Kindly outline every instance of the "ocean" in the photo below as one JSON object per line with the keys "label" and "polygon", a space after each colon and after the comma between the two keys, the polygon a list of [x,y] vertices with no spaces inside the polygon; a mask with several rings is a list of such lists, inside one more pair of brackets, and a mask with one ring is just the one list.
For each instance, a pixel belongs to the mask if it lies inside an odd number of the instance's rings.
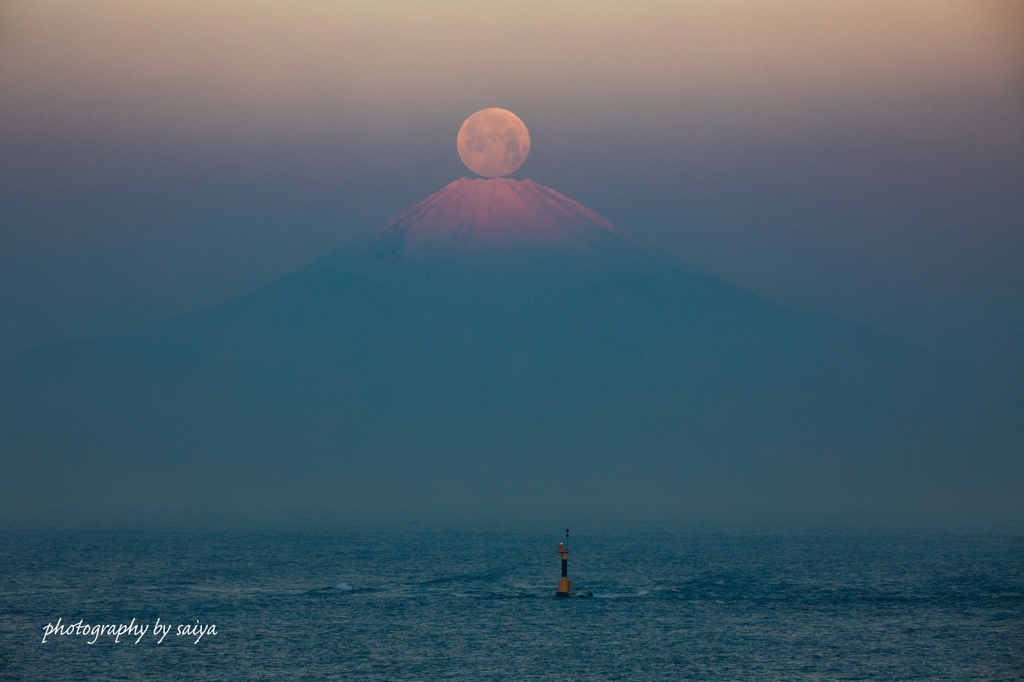
{"label": "ocean", "polygon": [[[0,680],[796,680],[1024,680],[1024,535],[919,531],[714,529],[678,530],[578,528],[570,536],[569,574],[577,593],[572,599],[555,598],[564,528],[480,530],[347,527],[219,529],[0,530]],[[157,621],[169,627],[161,642],[152,630]]]}

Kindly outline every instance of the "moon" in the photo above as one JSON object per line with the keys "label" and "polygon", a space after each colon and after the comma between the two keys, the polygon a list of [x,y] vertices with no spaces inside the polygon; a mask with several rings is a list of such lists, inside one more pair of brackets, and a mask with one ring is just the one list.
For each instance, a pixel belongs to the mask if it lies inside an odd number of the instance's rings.
{"label": "moon", "polygon": [[457,136],[457,146],[459,157],[470,170],[479,175],[490,178],[499,177],[511,174],[521,167],[530,150],[530,137],[525,124],[514,114],[508,110],[497,108],[489,108],[478,111],[467,118],[462,125]]}

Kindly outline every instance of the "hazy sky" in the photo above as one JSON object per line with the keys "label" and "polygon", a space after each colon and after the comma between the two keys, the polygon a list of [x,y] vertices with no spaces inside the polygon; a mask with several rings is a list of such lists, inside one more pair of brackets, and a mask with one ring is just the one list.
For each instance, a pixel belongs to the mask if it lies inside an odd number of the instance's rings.
{"label": "hazy sky", "polygon": [[731,282],[788,304],[866,322],[906,339],[994,368],[1024,371],[1024,3],[967,1],[464,2],[42,1],[0,2],[0,357],[52,340],[118,333],[245,293],[331,251],[466,172],[455,153],[455,134],[468,114],[491,105],[515,111],[531,130],[532,154],[515,177],[535,179],[588,205],[648,241]]}

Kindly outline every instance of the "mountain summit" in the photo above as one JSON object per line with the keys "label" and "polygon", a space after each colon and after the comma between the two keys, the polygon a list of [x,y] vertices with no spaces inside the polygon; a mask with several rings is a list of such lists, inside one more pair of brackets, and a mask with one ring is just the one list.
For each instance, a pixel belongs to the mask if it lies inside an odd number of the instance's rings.
{"label": "mountain summit", "polygon": [[988,470],[976,463],[1009,457],[1020,440],[977,427],[987,403],[926,356],[861,327],[784,308],[702,273],[640,242],[588,208],[532,181],[459,179],[366,235],[249,296],[159,325],[137,336],[40,349],[0,368],[0,451],[6,459],[0,482],[0,511],[34,516],[95,507],[116,516],[209,513],[254,516],[330,514],[345,518],[486,517],[548,519],[553,515],[684,520],[694,515],[755,519],[767,514],[797,515],[947,511]]}
{"label": "mountain summit", "polygon": [[530,180],[519,181],[502,178],[484,179],[461,178],[402,212],[364,238],[368,246],[382,254],[394,254],[403,259],[414,259],[443,252],[468,254],[497,249],[552,249],[584,252],[618,242],[620,248],[634,249],[643,248],[633,237],[590,209],[554,190]]}

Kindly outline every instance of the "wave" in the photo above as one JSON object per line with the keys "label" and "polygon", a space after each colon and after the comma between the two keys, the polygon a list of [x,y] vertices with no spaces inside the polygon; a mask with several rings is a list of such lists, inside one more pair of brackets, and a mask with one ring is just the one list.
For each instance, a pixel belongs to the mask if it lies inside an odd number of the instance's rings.
{"label": "wave", "polygon": [[635,592],[629,593],[593,593],[593,598],[606,599],[624,599],[647,596],[651,593],[647,590],[642,589]]}

